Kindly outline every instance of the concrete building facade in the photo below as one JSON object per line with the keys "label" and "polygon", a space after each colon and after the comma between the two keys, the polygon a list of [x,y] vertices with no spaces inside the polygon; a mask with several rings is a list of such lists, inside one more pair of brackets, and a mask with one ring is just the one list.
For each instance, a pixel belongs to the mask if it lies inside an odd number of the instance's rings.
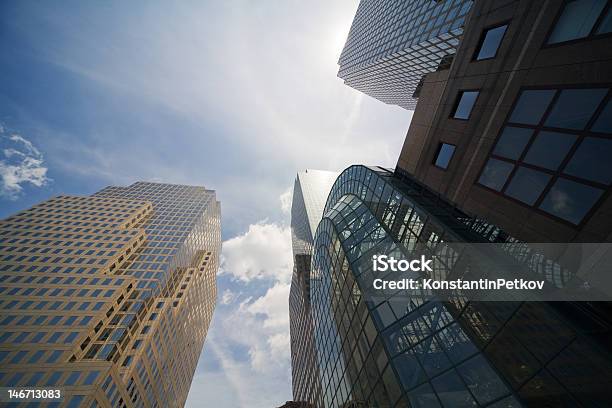
{"label": "concrete building facade", "polygon": [[[56,197],[0,221],[0,295],[0,386],[14,388],[42,387],[61,390],[61,400],[45,399],[49,406],[82,407],[123,407],[184,406],[216,302],[216,277],[220,247],[220,206],[215,197],[215,192],[201,187],[139,182],[127,187],[108,187],[89,197],[65,196]],[[22,406],[37,406],[41,401],[31,400]]]}

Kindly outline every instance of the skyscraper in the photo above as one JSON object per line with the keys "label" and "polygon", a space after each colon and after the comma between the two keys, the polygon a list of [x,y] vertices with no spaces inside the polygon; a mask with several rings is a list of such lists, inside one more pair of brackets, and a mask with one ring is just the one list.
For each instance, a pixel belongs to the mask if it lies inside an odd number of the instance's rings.
{"label": "skyscraper", "polygon": [[[499,243],[529,251],[527,247],[499,228],[466,214],[413,178],[376,167],[351,166],[340,175],[332,188],[315,239],[310,280],[310,300],[314,342],[321,394],[310,402],[317,406],[436,407],[605,406],[612,396],[612,357],[610,346],[609,303],[578,302],[474,301],[463,295],[444,300],[435,294],[411,296],[400,290],[372,292],[372,281],[385,275],[372,269],[372,256],[382,254],[410,260],[415,254],[424,253],[436,262],[434,273],[453,274],[467,268],[461,253],[453,252],[452,243]],[[534,258],[527,257],[522,261],[528,265]],[[554,274],[555,268],[548,268],[547,274]]]}
{"label": "skyscraper", "polygon": [[612,153],[612,63],[610,59],[612,11],[606,1],[584,1],[567,2],[475,1],[462,41],[450,69],[427,75],[397,166],[398,173],[409,174],[447,198],[468,213],[484,218],[522,240],[533,242],[600,242],[609,240],[612,223],[609,210],[612,167],[609,157]]}
{"label": "skyscraper", "polygon": [[[436,407],[605,406],[612,397],[611,303],[586,301],[544,302],[478,302],[467,298],[409,297],[389,292],[367,296],[373,280],[372,255],[390,254],[407,259],[418,250],[437,255],[437,267],[450,272],[462,267],[449,244],[467,242],[533,251],[533,243],[611,242],[612,224],[609,211],[612,170],[610,163],[612,65],[610,61],[612,8],[610,2],[593,0],[532,2],[475,0],[454,57],[444,69],[431,71],[420,80],[419,101],[395,171],[375,167],[351,166],[342,173],[333,186],[316,234],[310,276],[310,300],[321,397],[310,402],[318,406]],[[553,279],[562,279],[559,263],[547,258],[539,272]],[[451,7],[455,2],[426,2],[437,7]],[[372,44],[372,54],[383,53],[378,44]],[[377,14],[384,14],[382,3]]]}
{"label": "skyscraper", "polygon": [[339,173],[309,169],[298,173],[294,185],[291,213],[291,223],[294,266],[289,299],[293,397],[294,401],[311,401],[319,397],[320,389],[318,378],[318,371],[313,347],[312,330],[312,322],[310,316],[310,305],[309,286],[312,249],[317,225],[321,219],[326,200],[332,185]]}
{"label": "skyscraper", "polygon": [[442,1],[420,0],[401,0],[397,1],[375,0],[361,0],[355,16],[345,45],[338,61],[339,67],[338,75],[349,86],[386,103],[400,106],[406,109],[415,109],[419,83],[425,74],[447,68],[452,60],[463,32],[463,28],[473,0],[450,0]]}
{"label": "skyscraper", "polygon": [[[216,276],[220,246],[220,205],[213,190],[191,186],[138,182],[128,187],[108,187],[88,197],[58,196],[0,221],[1,250],[0,263],[1,298],[0,335],[0,385],[13,388],[44,387],[61,389],[64,407],[119,407],[182,406],[185,402],[216,302]],[[61,406],[56,400],[51,406]]]}

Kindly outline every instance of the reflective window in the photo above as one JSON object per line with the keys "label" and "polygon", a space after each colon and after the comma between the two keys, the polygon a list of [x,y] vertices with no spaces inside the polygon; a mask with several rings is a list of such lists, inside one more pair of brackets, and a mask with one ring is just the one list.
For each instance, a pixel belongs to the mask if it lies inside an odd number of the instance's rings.
{"label": "reflective window", "polygon": [[497,155],[515,160],[519,158],[533,133],[532,129],[514,127],[512,126],[507,126],[503,131],[495,147],[494,152]]}
{"label": "reflective window", "polygon": [[607,89],[568,89],[562,91],[551,112],[546,121],[545,126],[572,129],[583,129],[608,91]]}
{"label": "reflective window", "polygon": [[533,205],[536,201],[550,180],[551,176],[545,173],[523,167],[519,167],[516,173],[513,177],[504,194],[526,203],[526,204]]}
{"label": "reflective window", "polygon": [[476,402],[473,398],[463,382],[457,374],[455,370],[451,370],[446,373],[432,380],[432,384],[444,407],[450,407],[465,408],[477,406]]}
{"label": "reflective window", "polygon": [[599,182],[606,185],[612,183],[612,140],[610,139],[587,137],[581,143],[568,164],[564,171],[567,174],[593,181]]}
{"label": "reflective window", "polygon": [[463,119],[467,120],[469,117],[479,93],[479,91],[461,91],[458,96],[454,110],[451,117],[458,119]]}
{"label": "reflective window", "polygon": [[565,179],[559,178],[544,199],[539,208],[553,215],[571,222],[575,224],[579,224],[583,218],[600,197],[603,191],[586,185]]}
{"label": "reflective window", "polygon": [[524,160],[524,162],[546,168],[552,170],[556,170],[561,163],[576,140],[576,136],[571,134],[547,131],[543,131],[538,134],[530,147]]}
{"label": "reflective window", "polygon": [[486,360],[482,355],[478,355],[459,366],[457,369],[459,373],[480,404],[483,405],[510,393],[508,389],[495,373]]}
{"label": "reflective window", "polygon": [[507,24],[489,29],[484,32],[475,60],[481,60],[494,58],[501,43],[505,33],[508,26]]}
{"label": "reflective window", "polygon": [[596,32],[598,34],[603,34],[612,32],[612,8],[608,8],[608,11],[606,15],[600,24]]}
{"label": "reflective window", "polygon": [[488,161],[479,179],[479,183],[495,190],[500,191],[504,185],[514,166],[510,163],[492,158],[488,160]]}
{"label": "reflective window", "polygon": [[535,125],[539,123],[543,115],[547,109],[552,99],[555,94],[555,90],[526,90],[522,92],[509,120],[509,122]]}
{"label": "reflective window", "polygon": [[448,168],[449,163],[453,156],[456,146],[450,144],[444,143],[440,143],[437,154],[434,163],[434,165],[443,169]]}
{"label": "reflective window", "polygon": [[530,206],[536,206],[544,212],[577,225],[581,223],[603,191],[607,190],[612,182],[612,137],[607,133],[612,133],[612,108],[610,88],[584,88],[525,90],[520,93],[514,108],[509,115],[508,122],[502,129],[478,180],[479,184]]}
{"label": "reflective window", "polygon": [[591,129],[596,132],[608,133],[612,133],[612,102],[608,100],[608,102],[600,114],[598,118]]}
{"label": "reflective window", "polygon": [[606,0],[574,0],[566,3],[560,16],[548,40],[549,44],[557,43],[586,37],[590,34],[600,14],[606,5]]}

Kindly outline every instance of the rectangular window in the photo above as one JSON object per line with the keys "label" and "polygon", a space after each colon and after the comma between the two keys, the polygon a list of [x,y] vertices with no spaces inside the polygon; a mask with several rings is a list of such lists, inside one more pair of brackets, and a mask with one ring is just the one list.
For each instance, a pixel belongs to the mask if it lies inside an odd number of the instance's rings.
{"label": "rectangular window", "polygon": [[495,58],[498,50],[508,26],[508,24],[505,24],[487,29],[484,31],[481,38],[475,54],[474,59],[478,61]]}
{"label": "rectangular window", "polygon": [[[572,0],[565,3],[547,42],[549,44],[554,44],[588,37],[594,35],[609,33],[612,27],[610,27],[611,23],[610,8],[607,4],[607,0]],[[605,18],[599,19],[603,12],[606,12]]]}
{"label": "rectangular window", "polygon": [[443,169],[447,169],[450,162],[454,154],[456,146],[451,144],[445,143],[440,143],[435,157],[434,164],[435,166]]}
{"label": "rectangular window", "polygon": [[469,119],[472,110],[474,106],[476,100],[479,94],[479,91],[460,91],[459,93],[452,112],[451,113],[452,118],[465,120]]}
{"label": "rectangular window", "polygon": [[527,89],[520,93],[479,176],[478,184],[547,214],[575,225],[580,225],[612,183],[612,135],[612,93],[609,87],[587,88],[569,88],[563,89]]}

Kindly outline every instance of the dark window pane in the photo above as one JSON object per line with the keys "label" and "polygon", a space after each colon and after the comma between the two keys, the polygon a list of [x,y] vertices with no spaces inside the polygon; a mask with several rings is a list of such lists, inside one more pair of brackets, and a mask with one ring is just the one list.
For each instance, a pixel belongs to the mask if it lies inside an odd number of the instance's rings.
{"label": "dark window pane", "polygon": [[576,136],[571,134],[543,131],[537,135],[535,140],[530,147],[524,160],[527,163],[553,170],[557,169],[576,140]]}
{"label": "dark window pane", "polygon": [[434,164],[439,167],[445,169],[447,168],[456,148],[454,147],[456,146],[445,143],[441,144]]}
{"label": "dark window pane", "polygon": [[545,123],[546,126],[573,129],[583,129],[608,91],[607,89],[568,89],[562,91]]}
{"label": "dark window pane", "polygon": [[501,380],[482,355],[479,354],[461,365],[457,369],[459,373],[480,404],[483,405],[510,393],[508,389]]}
{"label": "dark window pane", "polygon": [[518,200],[530,205],[534,204],[550,180],[551,176],[545,173],[523,167],[519,167],[505,191],[505,194]]}
{"label": "dark window pane", "polygon": [[588,36],[596,21],[606,4],[606,0],[575,0],[567,3],[564,8],[562,13],[548,41],[549,44],[567,41]]}
{"label": "dark window pane", "polygon": [[497,155],[515,160],[519,158],[523,150],[533,133],[532,129],[519,128],[511,126],[504,127],[504,129],[494,149],[493,153]]}
{"label": "dark window pane", "polygon": [[612,140],[607,139],[587,137],[583,140],[564,170],[565,173],[605,184],[612,182]]}
{"label": "dark window pane", "polygon": [[444,407],[454,407],[458,408],[465,407],[473,407],[477,405],[466,387],[454,370],[451,370],[446,373],[432,380],[432,384]]}
{"label": "dark window pane", "polygon": [[488,160],[488,161],[479,179],[479,183],[495,190],[500,191],[505,183],[514,166],[510,163],[492,158]]}
{"label": "dark window pane", "polygon": [[571,222],[575,224],[579,224],[583,218],[596,202],[604,191],[594,188],[562,178],[559,178],[548,193],[540,206],[544,211]]}
{"label": "dark window pane", "polygon": [[479,93],[478,91],[465,91],[460,93],[459,98],[453,117],[459,119],[468,119],[473,107]]}
{"label": "dark window pane", "polygon": [[510,122],[529,124],[538,124],[554,95],[556,91],[554,90],[527,90],[522,92],[520,97],[514,109],[510,118]]}
{"label": "dark window pane", "polygon": [[486,31],[484,38],[479,51],[476,58],[478,60],[486,59],[495,57],[495,56],[503,38],[505,32],[507,28],[507,25],[497,27],[493,28]]}
{"label": "dark window pane", "polygon": [[592,131],[606,133],[612,133],[612,102],[608,100],[607,104],[602,111],[594,124],[591,129]]}
{"label": "dark window pane", "polygon": [[601,34],[608,33],[612,32],[612,8],[610,8],[601,23],[597,30],[597,34]]}
{"label": "dark window pane", "polygon": [[416,408],[431,408],[440,407],[438,400],[429,383],[426,383],[407,394],[410,402],[410,406]]}

